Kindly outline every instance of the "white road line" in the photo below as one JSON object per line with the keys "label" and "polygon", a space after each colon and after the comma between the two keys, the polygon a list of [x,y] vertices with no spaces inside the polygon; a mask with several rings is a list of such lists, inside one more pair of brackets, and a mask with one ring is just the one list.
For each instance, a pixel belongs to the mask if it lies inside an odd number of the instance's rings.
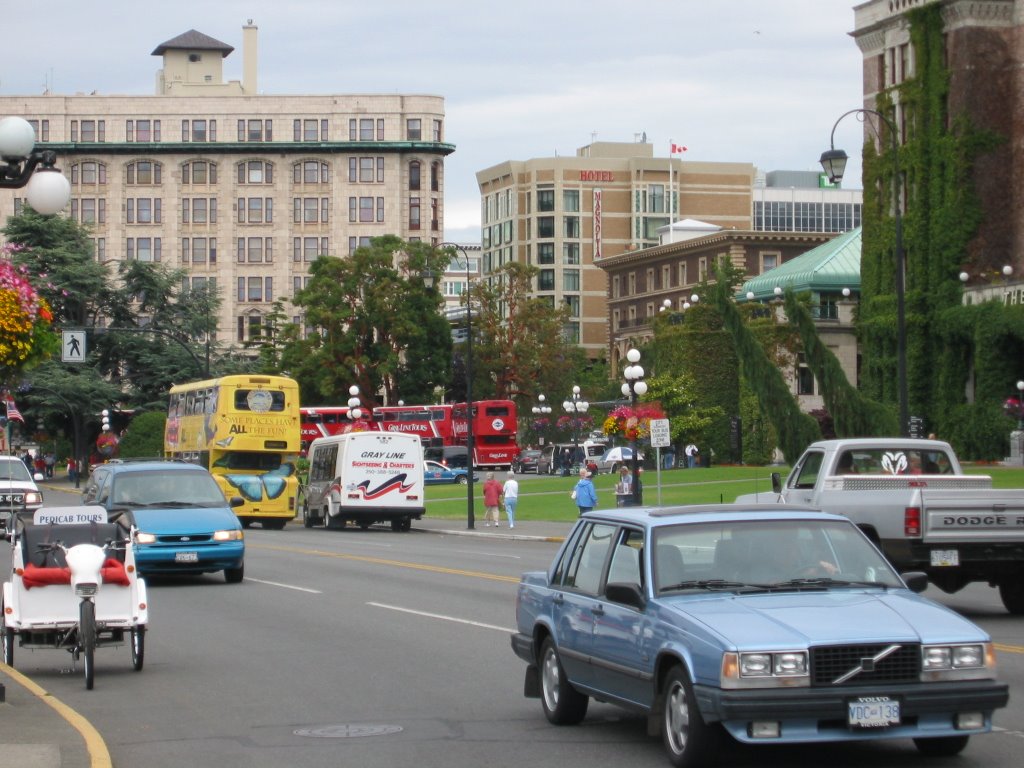
{"label": "white road line", "polygon": [[250,581],[272,586],[274,586],[314,594],[323,594],[322,591],[313,589],[264,580],[247,577],[246,576],[245,581]]}
{"label": "white road line", "polygon": [[515,632],[516,630],[505,627],[478,622],[445,615],[430,613],[401,607],[371,602],[366,604],[375,607],[446,621],[478,627],[479,628],[490,629],[510,634]]}

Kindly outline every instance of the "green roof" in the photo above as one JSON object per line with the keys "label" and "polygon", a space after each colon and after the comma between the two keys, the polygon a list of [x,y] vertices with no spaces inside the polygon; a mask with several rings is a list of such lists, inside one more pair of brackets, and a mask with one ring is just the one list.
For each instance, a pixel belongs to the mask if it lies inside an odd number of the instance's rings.
{"label": "green roof", "polygon": [[743,284],[737,296],[738,300],[747,300],[747,293],[754,293],[753,300],[769,300],[775,298],[774,289],[778,286],[784,289],[791,287],[795,292],[834,293],[848,287],[853,294],[859,294],[862,230],[858,227],[831,240],[777,267],[747,281]]}

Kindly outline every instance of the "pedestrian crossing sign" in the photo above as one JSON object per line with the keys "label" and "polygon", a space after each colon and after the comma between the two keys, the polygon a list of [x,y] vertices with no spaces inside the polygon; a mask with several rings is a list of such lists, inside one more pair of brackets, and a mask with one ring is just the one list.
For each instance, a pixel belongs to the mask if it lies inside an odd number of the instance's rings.
{"label": "pedestrian crossing sign", "polygon": [[80,363],[85,361],[86,353],[86,331],[62,331],[62,353],[61,358],[62,362]]}

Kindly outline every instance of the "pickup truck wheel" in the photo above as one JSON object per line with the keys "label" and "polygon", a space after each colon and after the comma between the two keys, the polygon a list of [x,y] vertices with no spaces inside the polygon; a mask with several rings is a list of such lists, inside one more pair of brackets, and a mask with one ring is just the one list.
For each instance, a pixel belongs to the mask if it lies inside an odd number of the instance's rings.
{"label": "pickup truck wheel", "polygon": [[939,757],[954,756],[960,753],[968,744],[969,736],[956,736],[929,738],[917,738],[913,740],[916,747],[921,754],[931,757]]}
{"label": "pickup truck wheel", "polygon": [[559,725],[573,725],[583,721],[588,708],[589,698],[572,687],[566,676],[553,640],[549,637],[543,643],[540,657],[541,701],[544,712],[549,722]]}
{"label": "pickup truck wheel", "polygon": [[2,638],[3,646],[3,663],[9,666],[13,667],[14,663],[14,656],[15,634],[13,628],[9,627],[3,627],[3,634]]}
{"label": "pickup truck wheel", "polygon": [[1000,596],[1004,605],[1009,612],[1014,615],[1024,615],[1024,582],[1021,581],[1021,576],[1016,576],[1014,582],[1005,581],[999,584],[999,590]]}
{"label": "pickup truck wheel", "polygon": [[303,528],[312,528],[314,524],[314,520],[311,516],[309,510],[308,505],[304,504],[302,508]]}
{"label": "pickup truck wheel", "polygon": [[705,723],[699,711],[690,680],[684,667],[677,666],[668,673],[664,687],[662,734],[664,744],[670,763],[678,768],[687,768],[703,764],[716,747],[719,731],[716,726]]}

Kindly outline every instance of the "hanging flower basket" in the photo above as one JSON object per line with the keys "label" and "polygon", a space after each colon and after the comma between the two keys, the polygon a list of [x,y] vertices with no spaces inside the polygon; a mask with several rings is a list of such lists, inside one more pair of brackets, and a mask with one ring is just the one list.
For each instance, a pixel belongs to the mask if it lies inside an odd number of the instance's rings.
{"label": "hanging flower basket", "polygon": [[50,329],[53,316],[47,303],[29,282],[27,268],[16,266],[6,257],[17,248],[6,244],[0,253],[0,379],[10,381],[21,371],[45,359],[58,349],[58,338]]}
{"label": "hanging flower basket", "polygon": [[630,406],[621,406],[612,411],[605,420],[602,426],[603,433],[610,436],[620,436],[629,441],[648,439],[650,432],[650,420],[655,419],[662,419],[666,417],[658,402],[648,404],[639,404],[634,408]]}

